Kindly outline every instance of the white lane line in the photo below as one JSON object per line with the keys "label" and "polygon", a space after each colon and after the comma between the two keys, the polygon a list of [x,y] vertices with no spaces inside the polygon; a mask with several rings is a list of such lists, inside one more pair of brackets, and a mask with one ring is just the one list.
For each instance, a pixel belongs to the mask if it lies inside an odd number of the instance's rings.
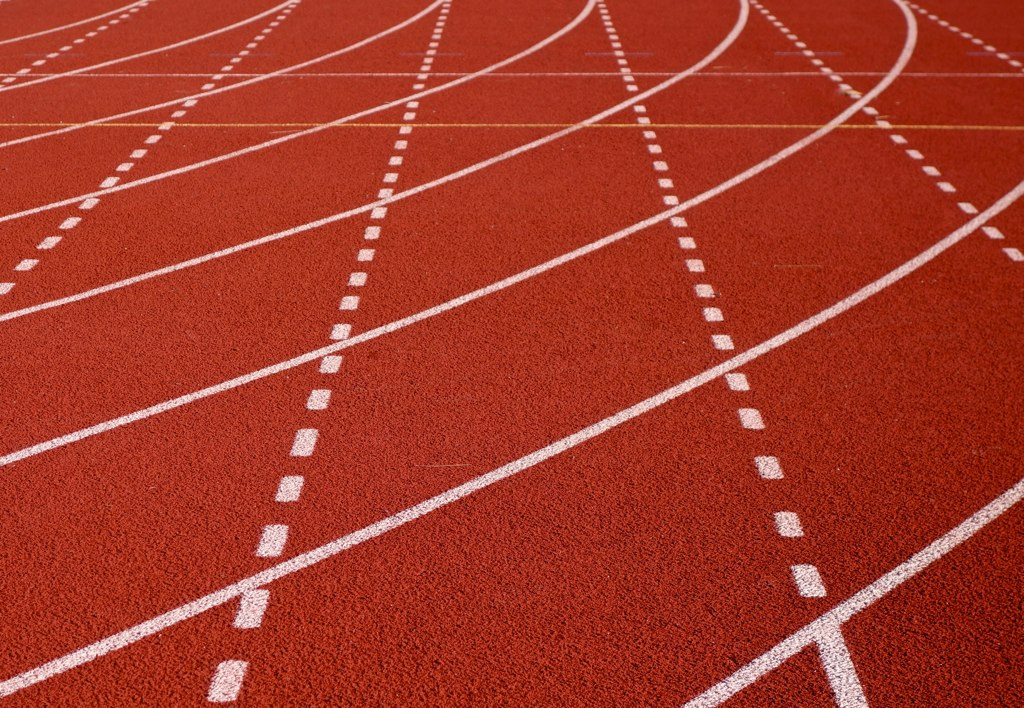
{"label": "white lane line", "polygon": [[[542,50],[576,28],[591,12],[596,0],[588,0],[577,16],[559,30],[519,53],[470,74],[422,91],[342,117],[336,120],[227,153],[119,185],[107,191],[84,194],[70,200],[75,202],[90,196],[97,196],[127,190],[187,173],[242,156],[249,155],[285,143],[335,128],[363,117],[385,111],[403,103],[411,98],[419,98],[448,90],[454,87],[467,83]],[[65,204],[69,200],[61,200],[0,217],[0,222],[21,218],[32,214],[57,208]],[[4,147],[13,142],[0,144]]]}
{"label": "white lane line", "polygon": [[315,448],[319,433],[318,429],[308,428],[304,428],[296,431],[291,450],[290,455],[296,457],[306,457],[311,456]]}
{"label": "white lane line", "polygon": [[122,13],[132,8],[137,8],[149,4],[150,0],[140,0],[116,9],[67,24],[42,30],[32,33],[5,39],[0,39],[0,46],[54,33],[69,29],[86,24],[92,23],[103,18]]}
{"label": "white lane line", "polygon": [[831,610],[792,634],[734,673],[687,703],[685,708],[710,708],[721,704],[737,693],[780,666],[788,659],[828,634],[834,626],[842,624],[887,595],[971,538],[979,531],[1024,499],[1024,478],[1009,489],[942,536]]}
{"label": "white lane line", "polygon": [[81,67],[60,73],[44,76],[37,79],[0,88],[0,94],[79,74],[93,71],[144,57],[163,53],[226,33],[245,26],[276,12],[290,4],[292,0],[288,1],[270,9],[242,20],[201,35],[193,36],[177,42],[99,63]]}
{"label": "white lane line", "polygon": [[[749,11],[747,0],[740,0],[740,14],[729,35],[708,55],[694,65],[632,99],[628,99],[579,123],[444,176],[401,192],[391,197],[263,237],[72,295],[0,315],[0,322],[79,301],[193,267],[302,233],[370,211],[373,218],[382,218],[387,211],[383,204],[393,203],[459,179],[552,142],[598,122],[694,74],[720,56],[738,37],[746,23]],[[846,121],[850,115],[841,113],[830,123],[728,181],[675,208],[671,214],[652,217],[651,224],[670,217],[673,226],[686,226],[686,221],[678,212],[696,205],[749,179],[819,139]],[[879,92],[899,74],[913,49],[910,42],[886,79],[875,87]],[[379,238],[379,227],[367,227],[366,239]],[[680,238],[680,247],[694,247],[692,239]]]}
{"label": "white lane line", "polygon": [[[745,171],[679,206],[636,223],[631,226],[538,265],[428,309],[378,327],[339,343],[324,347],[231,379],[4,455],[0,459],[2,466],[122,427],[277,374],[444,313],[518,284],[596,251],[668,219],[673,219],[684,210],[704,202],[761,172],[817,140],[850,117],[896,79],[909,60],[916,42],[916,25],[913,17],[902,5],[898,5],[908,21],[906,42],[898,60],[882,82],[827,125]],[[914,270],[965,236],[958,230],[902,267]],[[1003,210],[1019,196],[1015,188],[969,224],[976,229]],[[894,283],[905,276],[898,268],[852,296],[865,299],[873,294],[872,288],[883,289],[889,285],[884,278],[892,278]],[[849,299],[836,304],[834,314],[820,314],[826,320],[860,302]],[[45,304],[0,316],[0,321],[47,308]],[[812,329],[819,325],[812,318],[786,332],[800,337],[799,327]],[[744,26],[748,8],[746,0],[741,0],[741,20],[734,28],[734,33]],[[732,368],[742,366],[744,354],[727,361],[736,363]],[[769,350],[782,345],[769,340],[761,345]],[[757,352],[757,346],[746,353]]]}
{"label": "white lane line", "polygon": [[[1013,204],[1024,192],[1024,180],[979,215],[910,260],[842,300],[756,346],[651,397],[545,447],[357,531],[341,537],[190,602],[6,680],[0,683],[1,698],[125,647],[234,599],[246,590],[257,588],[329,559],[357,545],[377,537],[541,463],[663,405],[781,347],[841,315],[913,273],[978,229],[980,225]],[[848,612],[842,622],[939,558],[1024,497],[1024,478],[1010,490],[934,544],[818,620],[838,618],[839,611]],[[812,623],[736,674],[751,678],[729,679],[728,687],[738,690],[816,639],[820,624]],[[1,464],[25,458],[6,455]]]}
{"label": "white lane line", "polygon": [[237,660],[227,660],[219,664],[211,681],[207,697],[207,701],[218,703],[234,702],[239,696],[248,666],[248,662]]}
{"label": "white lane line", "polygon": [[791,567],[791,572],[799,593],[802,597],[809,598],[819,598],[826,597],[827,593],[820,574],[815,566],[808,564],[798,564]]}
{"label": "white lane line", "polygon": [[823,627],[817,638],[816,644],[838,708],[868,708],[868,702],[857,674],[855,666],[843,636],[840,625],[837,621],[830,626]]}
{"label": "white lane line", "polygon": [[288,526],[281,524],[271,524],[264,526],[256,552],[257,557],[275,557],[280,556],[283,551],[287,541],[288,535]]}
{"label": "white lane line", "polygon": [[787,538],[799,538],[804,536],[803,528],[798,516],[795,512],[783,511],[774,513],[774,520],[776,529],[780,536]]}
{"label": "white lane line", "polygon": [[234,627],[240,629],[254,629],[260,627],[268,605],[270,592],[265,589],[254,589],[246,591],[242,594],[237,613],[233,623]]}
{"label": "white lane line", "polygon": [[299,475],[289,475],[281,478],[275,497],[275,501],[282,503],[289,503],[298,501],[300,497],[304,484],[304,477]]}
{"label": "white lane line", "polygon": [[759,456],[754,458],[757,469],[760,476],[765,479],[783,479],[784,475],[778,458],[773,456]]}

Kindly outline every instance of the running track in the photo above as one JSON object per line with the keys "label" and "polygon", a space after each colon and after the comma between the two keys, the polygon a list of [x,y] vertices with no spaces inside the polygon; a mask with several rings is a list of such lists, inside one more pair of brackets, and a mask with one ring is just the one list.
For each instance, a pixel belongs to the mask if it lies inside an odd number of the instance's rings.
{"label": "running track", "polygon": [[853,706],[1024,705],[1024,586],[1021,582],[1024,481],[1024,287],[1024,19],[1012,2],[949,0],[686,0],[395,0],[191,1],[11,0],[0,3],[0,159],[5,177],[0,222],[3,525],[0,696],[13,705],[386,704]]}

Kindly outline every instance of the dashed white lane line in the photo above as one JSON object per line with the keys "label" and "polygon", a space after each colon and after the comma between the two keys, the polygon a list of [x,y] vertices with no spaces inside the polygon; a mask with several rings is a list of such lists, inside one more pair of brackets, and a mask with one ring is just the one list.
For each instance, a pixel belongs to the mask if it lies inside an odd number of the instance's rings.
{"label": "dashed white lane line", "polygon": [[943,19],[912,1],[908,1],[907,5],[923,16],[977,46],[981,46],[984,51],[1006,63],[1020,73],[1024,73],[1024,63],[1011,57],[1010,53],[1001,51],[996,47],[975,36],[971,33]]}
{"label": "dashed white lane line", "polygon": [[239,660],[228,660],[222,662],[218,665],[211,681],[207,696],[208,702],[221,703],[233,702],[238,699],[246,672],[248,668],[248,662]]}
{"label": "dashed white lane line", "polygon": [[757,456],[754,459],[760,477],[774,480],[783,479],[784,475],[778,458],[774,456]]}
{"label": "dashed white lane line", "polygon": [[[280,5],[229,25],[209,32],[184,39],[177,42],[99,63],[82,67],[64,72],[40,77],[33,80],[0,88],[0,93],[29,87],[58,79],[86,73],[149,56],[160,54],[192,44],[238,29],[274,13],[279,12],[288,5],[291,0]],[[86,37],[96,36],[95,32],[86,34]],[[138,11],[138,6],[128,12]],[[103,30],[107,27],[101,27],[96,30]],[[156,0],[146,0],[150,3]]]}
{"label": "dashed white lane line", "polygon": [[1024,254],[1017,248],[1012,247],[1008,247],[1003,249],[1004,253],[1013,261],[1024,261]]}
{"label": "dashed white lane line", "polygon": [[[142,148],[136,148],[130,154],[132,161],[120,162],[113,171],[124,175],[136,167],[137,160],[144,158],[150,150]],[[90,211],[102,201],[97,197],[88,197],[78,205],[79,210]],[[288,0],[277,17],[286,18],[302,0]],[[69,230],[78,226],[83,217],[69,217],[58,227],[63,230]],[[25,259],[13,269],[22,272],[30,270],[39,262],[34,259]],[[121,178],[117,176],[111,176],[104,179],[100,184],[101,189],[111,188],[118,184]],[[40,250],[51,250],[62,240],[59,238],[46,240],[36,248]],[[5,283],[8,287],[0,289],[0,296],[9,293],[17,283]],[[175,125],[172,121],[161,124],[159,129],[166,131],[171,129]],[[160,136],[156,135],[146,139],[145,144],[152,145],[159,141]],[[177,110],[172,115],[176,117],[184,116],[188,112],[184,110]],[[186,102],[191,106],[195,106],[198,102],[194,99]],[[139,7],[144,7],[146,3],[140,3]],[[264,34],[269,30],[263,29]]]}
{"label": "dashed white lane line", "polygon": [[[19,69],[12,75],[7,76],[0,81],[0,93],[10,90],[18,79],[32,75],[39,75],[32,69],[44,66],[51,60],[61,56],[72,49],[74,45],[79,45],[85,42],[87,38],[97,37],[97,31],[91,31],[76,39],[70,44],[66,44],[57,51],[49,53],[45,57],[32,62],[31,67]],[[140,10],[156,0],[144,0],[121,14],[120,19],[127,20]],[[106,24],[96,28],[96,30],[107,29]],[[65,75],[65,74],[46,75],[54,78]],[[109,24],[118,24],[117,19]],[[36,82],[25,82],[29,85]]]}
{"label": "dashed white lane line", "polygon": [[305,483],[304,475],[287,475],[281,478],[275,497],[275,501],[282,503],[289,503],[298,501]]}
{"label": "dashed white lane line", "polygon": [[315,389],[309,393],[306,405],[307,410],[326,410],[329,404],[331,394],[331,390],[327,389]]}
{"label": "dashed white lane line", "polygon": [[[958,188],[948,180],[940,179],[942,172],[933,165],[925,165],[921,167],[922,173],[934,179],[936,188],[946,194],[958,194]],[[914,9],[919,13],[958,34],[975,44],[981,45],[983,42],[969,33],[963,31],[911,2],[906,2],[907,6]],[[881,116],[877,108],[867,105],[862,108],[863,113],[874,118],[876,126],[883,130],[890,131],[894,128],[891,122]],[[979,212],[971,202],[959,201],[956,206],[965,214],[974,215]],[[905,155],[916,161],[924,161],[924,154],[915,148],[904,148]],[[890,133],[889,138],[896,145],[905,146],[910,143],[904,135]],[[820,71],[831,78],[835,78],[834,72],[813,59]],[[755,0],[752,4],[760,10],[768,18],[771,14]],[[861,94],[851,88],[846,92],[849,96],[859,98]],[[986,44],[985,50],[998,55],[995,48]],[[813,58],[816,52],[806,49],[802,53]],[[1002,249],[1012,259],[1010,249]],[[776,26],[782,29],[780,22],[772,21]],[[995,229],[986,225],[985,229]],[[990,231],[984,232],[991,237]],[[790,34],[785,35],[790,38]]]}
{"label": "dashed white lane line", "polygon": [[287,541],[289,530],[287,525],[281,524],[269,524],[264,527],[256,551],[257,557],[275,557],[280,556],[283,551]]}
{"label": "dashed white lane line", "polygon": [[762,415],[758,409],[750,408],[741,408],[737,410],[742,428],[753,430],[761,430],[765,429],[765,424]]}
{"label": "dashed white lane line", "polygon": [[303,428],[296,431],[291,449],[290,455],[294,457],[307,457],[312,455],[315,449],[319,434],[319,430],[314,428]]}
{"label": "dashed white lane line", "polygon": [[260,627],[268,605],[270,592],[265,589],[254,589],[243,592],[233,625],[236,629],[254,629]]}
{"label": "dashed white lane line", "polygon": [[32,33],[4,39],[0,40],[0,46],[18,42],[62,31],[83,25],[92,23],[107,17],[124,13],[150,2],[150,0],[137,0],[137,1],[109,11],[60,26],[52,27]]}
{"label": "dashed white lane line", "polygon": [[807,598],[818,598],[825,597],[827,594],[823,581],[817,569],[814,565],[806,564],[796,564],[791,567],[793,578],[796,585],[801,596]]}
{"label": "dashed white lane line", "polygon": [[[261,587],[328,560],[360,544],[383,535],[555,457],[662,406],[784,346],[840,316],[896,284],[974,233],[978,228],[1024,196],[1023,180],[979,215],[906,262],[825,309],[753,347],[613,415],[495,469],[354,532],[345,535],[152,618],[0,682],[0,697],[7,696],[105,656],[236,599],[246,590]],[[794,634],[690,703],[695,706],[715,706],[773,669],[817,639],[823,623],[847,620],[973,536],[977,531],[1024,499],[1024,478],[963,523],[843,603]],[[2,466],[58,446],[53,445],[41,450],[31,448],[0,457]],[[293,368],[334,352],[320,349],[291,361]],[[231,388],[265,377],[267,372],[258,377],[248,376]],[[371,339],[368,332],[348,344]]]}
{"label": "dashed white lane line", "polygon": [[724,376],[729,389],[735,391],[750,391],[750,386],[749,381],[746,375],[742,373],[729,373]]}

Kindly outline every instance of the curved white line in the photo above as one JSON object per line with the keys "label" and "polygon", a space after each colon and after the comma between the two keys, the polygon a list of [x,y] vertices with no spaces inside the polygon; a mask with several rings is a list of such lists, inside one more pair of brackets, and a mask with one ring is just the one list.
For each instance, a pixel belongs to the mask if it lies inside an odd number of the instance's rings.
{"label": "curved white line", "polygon": [[0,46],[50,34],[82,25],[113,15],[121,13],[147,1],[145,0],[138,0],[114,10],[71,23],[11,38],[0,40]]}
{"label": "curved white line", "polygon": [[[0,696],[6,696],[127,646],[228,602],[248,591],[262,587],[331,558],[355,546],[373,539],[539,464],[667,403],[759,358],[835,318],[911,274],[969,235],[1024,194],[1023,181],[989,208],[911,260],[828,308],[752,348],[618,413],[507,464],[404,510],[183,605],[0,683]],[[842,618],[843,612],[863,610],[864,600],[879,596],[879,590],[870,586],[833,611]],[[1024,480],[993,503],[1007,507],[1018,501],[1024,490]],[[890,575],[901,582],[921,568],[909,572],[901,566],[875,584],[891,585]],[[983,509],[981,526],[995,517]],[[914,557],[934,555],[928,548]],[[818,632],[805,629],[813,642]]]}
{"label": "curved white line", "polygon": [[0,142],[0,149],[77,131],[86,128],[168,107],[175,106],[189,100],[204,98],[235,90],[279,76],[288,74],[348,53],[405,28],[413,24],[439,7],[443,0],[434,0],[434,2],[403,21],[371,36],[345,47],[297,64],[210,90],[180,97],[173,100],[147,106],[53,130]]}
{"label": "curved white line", "polygon": [[178,42],[100,63],[56,74],[49,75],[41,78],[0,88],[0,95],[13,91],[110,66],[182,47],[200,41],[240,28],[283,9],[292,4],[295,0],[288,0],[272,8],[243,20],[207,33],[182,40]]}
{"label": "curved white line", "polygon": [[[193,392],[0,456],[0,467],[137,422],[311,362],[321,357],[404,328],[500,291],[594,252],[692,208],[748,180],[827,135],[875,98],[895,80],[910,61],[917,39],[916,19],[897,0],[893,0],[903,11],[908,27],[905,43],[896,62],[883,79],[872,89],[824,126],[734,177],[676,206],[560,256],[474,291],[422,311],[380,326],[356,336]],[[749,12],[747,0],[741,0],[741,15],[736,27],[742,27]]]}
{"label": "curved white line", "polygon": [[223,249],[78,293],[17,310],[0,313],[0,322],[9,321],[50,309],[74,303],[180,271],[308,231],[370,211],[377,207],[391,204],[459,179],[562,138],[596,123],[664,90],[701,70],[720,56],[739,36],[746,24],[748,17],[747,11],[742,8],[737,23],[726,37],[707,55],[697,63],[653,87],[571,126],[441,177],[402,191],[388,197],[272,234]]}
{"label": "curved white line", "polygon": [[597,0],[587,0],[585,6],[575,18],[556,32],[525,50],[494,64],[451,81],[349,115],[321,125],[184,166],[105,189],[98,190],[1,217],[0,222],[11,221],[58,208],[78,203],[87,198],[100,197],[134,188],[193,171],[328,130],[343,124],[399,106],[407,102],[445,91],[473,80],[516,62],[546,47],[574,29],[591,14]]}

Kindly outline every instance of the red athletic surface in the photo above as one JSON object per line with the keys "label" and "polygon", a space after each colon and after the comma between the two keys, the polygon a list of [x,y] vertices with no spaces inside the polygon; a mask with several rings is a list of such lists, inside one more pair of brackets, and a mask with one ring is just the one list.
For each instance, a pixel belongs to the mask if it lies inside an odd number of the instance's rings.
{"label": "red athletic surface", "polygon": [[[11,705],[202,705],[221,661],[248,662],[236,702],[249,705],[685,705],[950,531],[1024,478],[1024,265],[1002,249],[1024,249],[1024,206],[1014,203],[990,220],[1004,240],[976,233],[863,303],[742,367],[751,390],[732,391],[721,378],[424,517],[266,585],[270,600],[259,628],[235,629],[238,598],[12,692]],[[892,130],[862,112],[799,153],[686,212],[684,230],[666,221],[497,293],[345,350],[339,373],[325,376],[314,362],[1,467],[0,682],[32,670],[451,489],[600,421],[773,337],[902,265],[971,219],[958,202],[985,210],[1024,179],[1024,71],[1024,12],[1007,1],[927,0],[924,10],[984,41],[978,46],[917,10],[914,52],[900,77],[871,104]],[[664,194],[686,200],[719,185],[829,122],[853,102],[754,6],[738,39],[705,69],[643,102],[652,126],[638,126],[632,107],[564,138],[391,205],[383,221],[363,214],[109,293],[1,322],[1,456],[325,347],[334,324],[351,323],[353,337],[550,260],[664,210]],[[110,195],[89,211],[62,205],[0,222],[1,316],[374,202],[381,188],[410,189],[546,135],[630,98],[597,7],[564,37],[495,73],[329,130]],[[440,11],[356,50],[290,74],[199,100],[156,144],[144,144],[175,107],[0,149],[2,215],[11,215],[95,191],[106,177],[140,180],[386,103],[502,61],[559,31],[587,6],[586,0],[452,0],[428,78],[416,79]],[[277,2],[157,0],[28,74],[17,74],[105,20],[0,45],[0,102],[2,142],[195,94],[215,74],[220,87],[320,56],[395,26],[430,4],[425,1],[303,0],[230,72],[220,71],[275,15],[183,47],[19,89],[20,83],[150,50],[243,21]],[[875,706],[1018,706],[1024,704],[1024,515],[1016,505],[841,625],[860,693]],[[862,94],[897,63],[909,31],[898,0],[771,0],[762,6]],[[606,7],[641,92],[702,60],[735,26],[741,0],[606,0]],[[862,705],[838,693],[813,642],[726,701],[737,706]],[[101,15],[127,2],[12,0],[0,3],[0,41]],[[828,595],[802,598],[790,571],[797,563],[817,567]],[[265,525],[289,527],[281,556],[255,555]],[[804,537],[782,538],[772,519],[780,510],[798,514]],[[311,457],[289,456],[298,428],[320,431]],[[274,501],[283,475],[305,478],[298,502]],[[753,458],[777,456],[786,477],[761,479]],[[739,408],[759,410],[764,430],[740,427]],[[312,389],[332,391],[327,410],[305,409]],[[387,165],[397,139],[406,140],[401,167]],[[736,350],[715,350],[710,335],[729,334]],[[343,295],[360,295],[357,311],[338,311]],[[696,298],[694,285],[713,284],[715,298]],[[368,273],[364,287],[347,286],[351,271]],[[725,321],[706,322],[701,309],[714,306]]]}

